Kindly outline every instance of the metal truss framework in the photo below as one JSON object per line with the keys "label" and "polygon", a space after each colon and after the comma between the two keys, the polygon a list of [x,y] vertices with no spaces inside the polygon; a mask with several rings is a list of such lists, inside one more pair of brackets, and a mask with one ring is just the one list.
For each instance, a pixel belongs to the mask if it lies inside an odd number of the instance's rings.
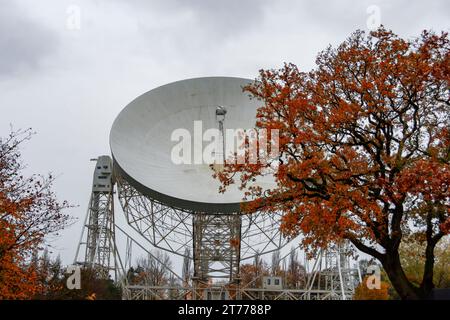
{"label": "metal truss framework", "polygon": [[[252,300],[263,299],[303,300],[348,299],[352,297],[356,286],[361,280],[358,270],[350,266],[350,245],[344,244],[319,251],[315,258],[305,262],[307,277],[304,287],[293,289],[266,289],[254,286],[254,282],[245,286],[240,285],[240,262],[284,248],[288,241],[281,236],[279,229],[280,216],[257,213],[252,215],[232,214],[210,214],[191,212],[177,208],[169,207],[145,196],[140,193],[119,176],[111,177],[111,184],[98,189],[95,180],[87,214],[75,259],[75,263],[96,269],[102,277],[107,278],[114,272],[115,280],[121,282],[124,299],[203,299],[212,292],[226,294],[227,299],[247,299]],[[117,183],[118,196],[129,225],[154,247],[185,257],[188,248],[193,250],[193,256],[186,257],[194,262],[194,275],[188,281],[174,272],[168,265],[167,269],[172,277],[179,280],[179,284],[175,286],[148,286],[128,285],[126,275],[127,265],[131,266],[131,252],[133,243],[156,259],[147,244],[143,245],[114,223],[114,182]],[[126,250],[124,264],[116,245],[116,229],[126,236]],[[221,281],[213,283],[212,278]]]}
{"label": "metal truss framework", "polygon": [[119,200],[126,216],[128,224],[145,238],[155,247],[185,257],[186,248],[193,249],[194,279],[198,286],[214,279],[228,279],[228,283],[238,285],[239,281],[239,267],[241,261],[253,258],[258,255],[269,253],[284,247],[288,242],[281,234],[279,228],[280,218],[278,214],[264,214],[259,212],[251,215],[238,213],[230,214],[217,213],[213,214],[190,211],[165,205],[142,194],[119,175],[116,176]]}
{"label": "metal truss framework", "polygon": [[[113,196],[114,194],[111,173],[111,162],[109,157],[103,156],[98,159],[96,172],[94,174],[94,182],[88,208],[79,243],[76,252],[74,263],[80,265],[95,269],[98,274],[103,278],[108,278],[111,271],[116,272],[116,258],[114,210],[114,203]],[[102,184],[98,184],[98,176],[95,175],[100,175],[102,180]],[[84,254],[80,252],[84,246]]]}
{"label": "metal truss framework", "polygon": [[194,278],[206,283],[211,274],[216,278],[225,278],[231,283],[238,281],[239,275],[240,253],[241,216],[237,214],[231,215],[223,215],[219,214],[215,215],[197,214],[193,216],[193,227],[194,225],[193,240]]}
{"label": "metal truss framework", "polygon": [[[356,287],[361,281],[360,273],[357,267],[350,267],[350,253],[351,249],[346,243],[326,250],[320,250],[317,254],[316,259],[312,260],[306,261],[306,267],[308,272],[304,286],[297,289],[279,288],[281,289],[270,289],[255,287],[254,284],[259,279],[256,279],[246,286],[236,287],[238,288],[223,286],[220,288],[216,286],[215,290],[222,290],[222,292],[228,292],[228,297],[249,300],[345,300],[352,299]],[[124,299],[139,300],[145,300],[149,299],[153,300],[176,299],[184,300],[187,299],[205,299],[206,297],[201,295],[195,285],[191,286],[174,287],[162,286],[135,286],[124,286]],[[279,261],[286,259],[287,255]],[[312,262],[312,267],[310,270],[310,262]]]}
{"label": "metal truss framework", "polygon": [[[255,279],[246,286],[240,286],[239,292],[242,299],[251,300],[345,300],[352,299],[356,287],[361,281],[359,267],[351,266],[352,246],[348,243],[342,243],[342,244],[330,246],[329,248],[319,250],[314,259],[305,259],[304,264],[306,275],[304,285],[296,289],[288,288],[273,289],[261,288],[254,286],[258,279]],[[279,264],[288,258],[288,254],[280,258]]]}

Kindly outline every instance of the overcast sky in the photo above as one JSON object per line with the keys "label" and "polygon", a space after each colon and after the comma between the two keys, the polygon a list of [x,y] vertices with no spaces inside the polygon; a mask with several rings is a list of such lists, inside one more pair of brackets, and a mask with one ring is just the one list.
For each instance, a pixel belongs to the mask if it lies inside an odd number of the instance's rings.
{"label": "overcast sky", "polygon": [[38,134],[24,146],[23,153],[29,172],[43,173],[52,172],[59,176],[54,187],[59,197],[79,206],[68,213],[79,218],[77,223],[63,232],[59,240],[53,243],[55,254],[61,254],[64,263],[72,262],[91,191],[93,165],[89,159],[109,152],[108,136],[112,122],[123,107],[137,96],[157,86],[181,79],[204,76],[231,76],[255,78],[259,69],[280,67],[285,62],[293,62],[306,71],[313,68],[316,54],[330,44],[339,44],[355,29],[367,30],[379,10],[381,23],[403,37],[415,37],[424,29],[443,30],[450,31],[450,2],[445,0],[413,1],[308,1],[230,0],[226,1],[194,0],[0,0],[0,135],[8,135],[10,123],[16,128],[32,127]]}

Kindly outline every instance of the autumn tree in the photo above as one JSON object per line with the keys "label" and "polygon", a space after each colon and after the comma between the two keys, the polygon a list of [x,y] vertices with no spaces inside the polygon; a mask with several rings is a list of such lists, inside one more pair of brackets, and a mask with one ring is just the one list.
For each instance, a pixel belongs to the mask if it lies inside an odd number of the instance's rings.
{"label": "autumn tree", "polygon": [[66,268],[57,269],[56,261],[50,261],[50,265],[51,267],[48,280],[49,285],[48,289],[35,296],[34,299],[45,300],[121,300],[121,289],[118,283],[115,283],[111,278],[105,279],[96,269],[90,268],[81,268],[80,273],[80,289],[69,289],[67,286],[68,279],[71,273],[67,272]]}
{"label": "autumn tree", "polygon": [[35,268],[29,261],[33,253],[41,249],[46,240],[55,235],[69,223],[69,217],[62,211],[69,206],[66,202],[59,202],[52,190],[53,176],[33,175],[27,178],[22,174],[24,167],[21,157],[20,147],[23,142],[29,140],[31,136],[30,130],[12,132],[7,138],[0,138],[0,299],[28,299],[40,290],[39,277]]}
{"label": "autumn tree", "polygon": [[65,286],[61,279],[64,277],[64,269],[63,269],[60,257],[58,255],[55,259],[51,259],[48,248],[45,248],[41,256],[38,256],[38,252],[34,253],[31,260],[31,264],[37,275],[40,290],[31,298],[36,299],[45,299],[52,296],[63,289]]}
{"label": "autumn tree", "polygon": [[40,256],[33,257],[32,262],[37,272],[41,289],[31,298],[41,300],[121,300],[121,291],[119,285],[109,278],[106,280],[98,270],[90,268],[81,268],[80,273],[80,289],[68,289],[67,282],[72,282],[69,278],[73,272],[68,272],[66,267],[62,266],[61,261],[59,257],[52,259],[46,247]]}
{"label": "autumn tree", "polygon": [[[256,129],[279,130],[279,155],[272,158],[260,157],[258,164],[228,159],[223,171],[214,174],[223,183],[220,191],[225,192],[228,185],[238,183],[246,192],[246,198],[251,201],[241,209],[247,212],[262,211],[283,213],[281,231],[287,236],[303,235],[303,245],[308,248],[326,247],[331,242],[350,241],[356,248],[380,261],[395,289],[403,299],[425,299],[433,287],[434,249],[442,237],[450,232],[450,152],[449,41],[447,33],[437,34],[425,31],[418,38],[410,40],[403,39],[383,28],[367,35],[359,30],[337,47],[330,47],[317,55],[316,68],[308,72],[301,72],[294,64],[287,64],[279,70],[261,70],[258,80],[244,88],[252,97],[259,100],[261,105],[257,112]],[[413,284],[406,276],[400,260],[399,247],[406,234],[421,237],[425,244],[423,273],[418,285]],[[273,175],[277,186],[266,191],[256,183],[261,175]],[[269,142],[277,135],[269,135]]]}

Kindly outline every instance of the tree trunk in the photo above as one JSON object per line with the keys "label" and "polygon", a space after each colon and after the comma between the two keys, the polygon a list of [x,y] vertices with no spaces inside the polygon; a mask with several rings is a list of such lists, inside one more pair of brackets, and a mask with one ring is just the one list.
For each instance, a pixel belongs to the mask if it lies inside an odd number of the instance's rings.
{"label": "tree trunk", "polygon": [[424,297],[420,294],[420,290],[413,285],[411,283],[407,278],[402,268],[398,252],[392,252],[387,254],[386,254],[382,262],[382,264],[394,288],[397,292],[402,300],[418,300]]}

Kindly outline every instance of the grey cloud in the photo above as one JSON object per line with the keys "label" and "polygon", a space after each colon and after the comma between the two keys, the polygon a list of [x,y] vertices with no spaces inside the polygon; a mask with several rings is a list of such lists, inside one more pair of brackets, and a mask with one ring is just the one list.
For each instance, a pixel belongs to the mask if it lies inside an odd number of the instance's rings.
{"label": "grey cloud", "polygon": [[304,10],[308,12],[313,20],[316,20],[327,27],[332,28],[334,32],[341,32],[344,30],[360,28],[361,29],[366,29],[366,21],[370,13],[366,11],[370,6],[376,5],[380,10],[380,20],[381,24],[397,33],[413,33],[417,32],[416,28],[421,27],[426,28],[436,20],[443,21],[445,17],[449,18],[450,6],[450,2],[446,1],[433,1],[399,0],[394,2],[385,0],[369,0],[353,1],[349,0],[335,1],[330,1],[319,0],[315,1],[303,1]]}
{"label": "grey cloud", "polygon": [[225,37],[232,35],[239,30],[253,27],[263,20],[264,7],[271,1],[265,0],[249,0],[245,1],[239,0],[217,1],[191,0],[160,0],[156,1],[134,0],[130,0],[125,4],[146,10],[154,10],[158,11],[162,14],[167,15],[171,13],[190,12],[194,15],[196,22],[204,31]]}
{"label": "grey cloud", "polygon": [[[192,64],[196,69],[198,73],[204,73],[212,70],[210,63],[219,59],[228,59],[225,54],[236,56],[242,55],[243,46],[242,41],[246,38],[245,44],[254,40],[248,38],[260,29],[264,28],[265,19],[271,7],[271,0],[249,0],[245,1],[239,0],[217,1],[187,0],[156,0],[152,1],[138,0],[120,1],[116,0],[113,4],[135,19],[137,34],[141,40],[139,46],[136,46],[136,54],[146,59],[154,61],[170,61],[172,65],[183,65]],[[230,52],[230,46],[235,48],[236,52]]]}
{"label": "grey cloud", "polygon": [[239,1],[241,0],[221,1],[208,1],[190,0],[186,1],[180,0],[173,1],[178,5],[193,9],[200,20],[205,26],[209,27],[213,30],[218,30],[223,35],[228,35],[242,28],[251,27],[261,22],[263,14],[263,10],[266,2],[261,0]]}
{"label": "grey cloud", "polygon": [[15,3],[11,1],[2,2],[0,13],[0,51],[1,55],[0,64],[0,77],[18,72],[22,70],[29,70],[36,69],[40,65],[41,59],[50,54],[57,48],[58,39],[55,33],[30,17]]}

